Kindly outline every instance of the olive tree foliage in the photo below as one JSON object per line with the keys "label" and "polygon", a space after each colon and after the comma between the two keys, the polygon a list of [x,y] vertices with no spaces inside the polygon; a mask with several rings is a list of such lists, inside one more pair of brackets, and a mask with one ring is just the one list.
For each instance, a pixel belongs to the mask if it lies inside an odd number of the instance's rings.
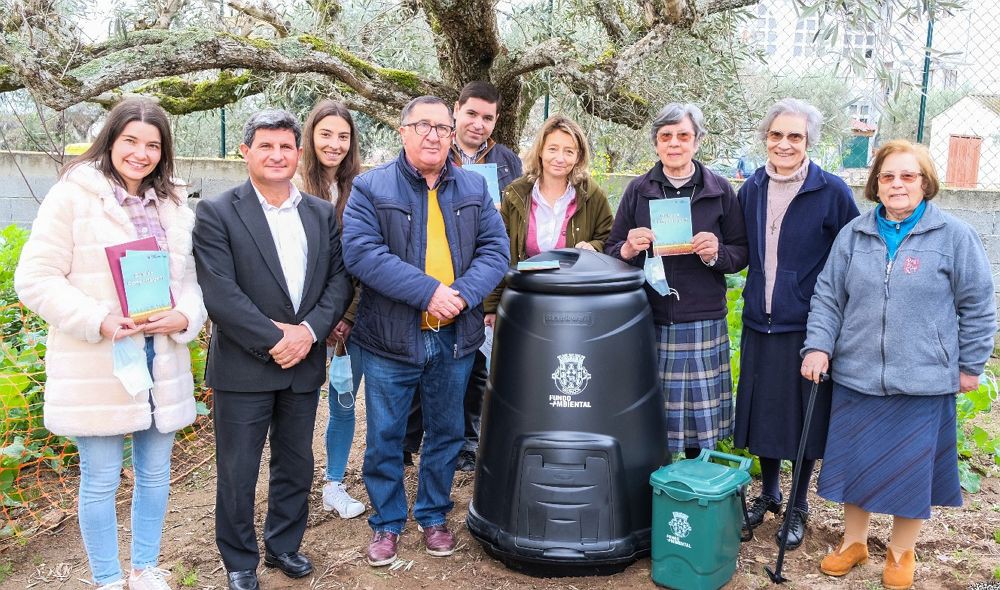
{"label": "olive tree foliage", "polygon": [[[34,100],[57,113],[82,102],[108,106],[130,93],[154,96],[171,114],[200,113],[260,94],[303,113],[319,95],[339,99],[370,121],[395,127],[401,107],[413,97],[431,93],[453,101],[465,82],[489,79],[504,96],[496,138],[514,145],[540,121],[541,96],[550,95],[552,109],[578,114],[613,168],[619,159],[635,163],[637,151],[652,157],[652,148],[639,132],[626,133],[628,142],[612,145],[617,130],[642,130],[656,110],[669,100],[693,101],[703,106],[710,130],[721,138],[756,114],[739,78],[748,63],[763,59],[754,47],[739,43],[735,31],[749,15],[742,10],[759,0],[356,0],[153,0],[120,7],[109,26],[107,39],[89,40],[79,27],[79,15],[89,8],[85,0],[0,0],[0,95],[26,89]],[[887,3],[918,14],[934,10],[944,0],[792,0],[801,12],[821,15],[825,24],[815,40],[818,44],[836,37],[835,27],[877,23]]]}

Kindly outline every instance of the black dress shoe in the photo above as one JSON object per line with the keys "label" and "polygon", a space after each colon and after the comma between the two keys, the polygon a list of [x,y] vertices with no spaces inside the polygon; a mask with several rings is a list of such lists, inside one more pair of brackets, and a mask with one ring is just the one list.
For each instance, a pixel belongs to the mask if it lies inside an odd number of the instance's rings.
{"label": "black dress shoe", "polygon": [[312,573],[313,567],[309,559],[298,552],[289,552],[276,555],[266,551],[264,559],[264,566],[271,568],[277,568],[290,578],[300,578]]}
{"label": "black dress shoe", "polygon": [[746,523],[752,530],[762,523],[766,512],[771,512],[777,515],[781,509],[781,501],[769,495],[763,494],[754,498],[747,510],[748,522]]}
{"label": "black dress shoe", "polygon": [[474,472],[476,468],[476,454],[472,451],[464,450],[460,452],[458,460],[456,464],[456,471],[467,472]]}
{"label": "black dress shoe", "polygon": [[229,590],[259,590],[258,578],[255,570],[241,570],[237,571],[232,571],[227,573],[228,583]]}
{"label": "black dress shoe", "polygon": [[[788,517],[789,521],[786,548],[788,550],[793,550],[799,547],[802,543],[804,539],[806,531],[805,525],[808,518],[808,513],[800,508],[791,507],[791,513]],[[781,542],[781,528],[780,526],[775,536],[776,543],[780,546]]]}

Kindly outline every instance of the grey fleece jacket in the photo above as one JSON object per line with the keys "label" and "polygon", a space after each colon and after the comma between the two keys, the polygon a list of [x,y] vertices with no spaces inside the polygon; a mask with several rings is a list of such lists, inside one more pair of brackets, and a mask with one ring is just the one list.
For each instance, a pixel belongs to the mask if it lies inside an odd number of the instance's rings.
{"label": "grey fleece jacket", "polygon": [[958,393],[959,371],[971,375],[981,374],[993,348],[997,319],[991,268],[981,239],[969,225],[946,213],[929,202],[922,217],[901,244],[893,263],[887,263],[887,247],[879,234],[874,209],[853,220],[838,234],[827,262],[819,276],[811,303],[803,354],[815,349],[830,354],[833,380],[860,393],[875,395],[934,395]]}

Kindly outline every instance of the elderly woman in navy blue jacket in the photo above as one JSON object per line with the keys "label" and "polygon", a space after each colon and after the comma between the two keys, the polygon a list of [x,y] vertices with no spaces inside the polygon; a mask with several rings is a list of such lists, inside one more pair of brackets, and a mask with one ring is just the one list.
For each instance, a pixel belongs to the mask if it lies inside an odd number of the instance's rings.
{"label": "elderly woman in navy blue jacket", "polygon": [[739,272],[746,264],[747,248],[743,216],[734,191],[729,182],[693,159],[706,133],[702,111],[693,104],[669,103],[656,115],[651,128],[652,141],[659,160],[649,172],[633,180],[624,191],[604,252],[641,268],[646,261],[654,238],[651,228],[650,202],[661,199],[690,198],[693,253],[661,257],[667,281],[674,293],[662,295],[647,283],[644,288],[652,309],[658,343],[658,369],[662,383],[667,421],[667,447],[670,452],[684,451],[688,459],[697,456],[701,448],[713,449],[718,441],[732,434],[732,382],[730,374],[725,273]]}
{"label": "elderly woman in navy blue jacket", "polygon": [[894,515],[881,582],[888,590],[903,590],[912,587],[915,567],[915,542],[932,506],[961,506],[956,444],[956,393],[974,390],[993,349],[996,330],[996,308],[990,261],[975,229],[929,202],[938,191],[938,179],[926,148],[900,139],[884,144],[875,155],[864,197],[879,204],[844,228],[835,241],[828,262],[818,278],[811,305],[800,373],[813,381],[832,364],[833,391],[829,433],[817,489],[821,497],[844,504],[845,528],[841,546],[821,560],[821,572],[840,577],[867,560],[870,512]]}
{"label": "elderly woman in navy blue jacket", "polygon": [[[737,392],[734,444],[759,456],[762,470],[762,493],[751,502],[748,526],[758,527],[767,512],[780,513],[783,499],[779,484],[780,460],[795,458],[802,429],[810,384],[799,375],[801,348],[804,340],[809,304],[818,275],[841,228],[859,214],[850,189],[840,178],[821,169],[805,152],[818,142],[823,117],[815,107],[797,99],[785,98],[772,106],[758,128],[767,151],[767,163],[746,180],[739,192],[747,229],[749,246],[749,269],[743,294],[744,300],[740,379]],[[791,514],[787,548],[796,549],[803,540],[808,512],[807,495],[815,460],[822,458],[829,416],[829,383],[825,383],[817,400],[806,448],[798,497],[787,501]]]}

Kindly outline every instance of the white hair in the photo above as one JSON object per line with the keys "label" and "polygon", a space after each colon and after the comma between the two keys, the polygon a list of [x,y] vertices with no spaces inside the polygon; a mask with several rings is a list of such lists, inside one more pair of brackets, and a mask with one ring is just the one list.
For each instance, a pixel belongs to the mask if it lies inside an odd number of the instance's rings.
{"label": "white hair", "polygon": [[789,97],[780,100],[771,106],[758,128],[758,137],[761,142],[766,142],[768,133],[773,122],[778,116],[786,114],[802,116],[806,121],[806,147],[810,148],[818,143],[824,116],[817,108],[805,101]]}

